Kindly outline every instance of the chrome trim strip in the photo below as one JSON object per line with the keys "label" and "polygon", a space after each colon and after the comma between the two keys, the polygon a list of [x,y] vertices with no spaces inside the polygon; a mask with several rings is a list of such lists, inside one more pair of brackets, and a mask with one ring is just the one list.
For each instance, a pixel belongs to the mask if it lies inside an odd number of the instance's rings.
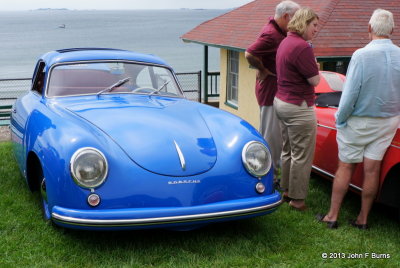
{"label": "chrome trim strip", "polygon": [[182,170],[185,171],[186,167],[186,164],[184,156],[179,146],[175,140],[174,141],[175,147],[177,151],[179,158]]}
{"label": "chrome trim strip", "polygon": [[[317,126],[327,128],[332,130],[336,130],[338,129],[328,126],[317,123]],[[400,146],[394,145],[395,144],[391,144],[388,146],[393,147],[399,149],[400,149]]]}
{"label": "chrome trim strip", "polygon": [[53,219],[73,224],[80,224],[103,225],[115,225],[138,224],[145,224],[169,222],[176,222],[186,220],[197,220],[205,219],[213,217],[232,216],[248,213],[266,210],[272,209],[278,206],[283,202],[280,200],[275,203],[257,207],[252,208],[235,210],[229,211],[208,213],[202,214],[187,215],[177,216],[163,217],[151,218],[129,219],[125,219],[99,220],[87,219],[63,216],[53,212],[52,217]]}
{"label": "chrome trim strip", "polygon": [[[319,172],[329,176],[332,177],[332,180],[335,176],[334,175],[319,168],[313,165],[312,164],[312,168]],[[350,183],[349,186],[351,186],[351,187],[356,189],[357,190],[362,191],[362,188],[359,187],[355,185]]]}
{"label": "chrome trim strip", "polygon": [[329,126],[323,125],[318,123],[317,126],[318,126],[330,129],[332,130],[336,130],[337,129]]}
{"label": "chrome trim strip", "polygon": [[334,175],[328,172],[326,172],[326,171],[319,168],[314,165],[312,165],[312,168],[319,172],[320,172],[333,178],[334,176]]}
{"label": "chrome trim strip", "polygon": [[399,146],[392,144],[390,146],[395,148],[400,149],[400,146]]}
{"label": "chrome trim strip", "polygon": [[350,185],[351,187],[356,189],[357,190],[361,192],[363,189],[355,185],[350,183]]}

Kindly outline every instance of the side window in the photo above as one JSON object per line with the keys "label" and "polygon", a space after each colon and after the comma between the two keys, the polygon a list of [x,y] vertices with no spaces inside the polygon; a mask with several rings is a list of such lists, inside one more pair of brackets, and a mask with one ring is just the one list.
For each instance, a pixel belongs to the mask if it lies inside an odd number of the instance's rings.
{"label": "side window", "polygon": [[44,84],[45,74],[44,70],[45,64],[44,62],[39,62],[36,67],[32,85],[32,91],[35,91],[41,95],[42,95],[43,91]]}
{"label": "side window", "polygon": [[228,59],[227,80],[227,103],[232,105],[236,107],[238,106],[238,86],[239,64],[239,53],[235,51],[228,51]]}

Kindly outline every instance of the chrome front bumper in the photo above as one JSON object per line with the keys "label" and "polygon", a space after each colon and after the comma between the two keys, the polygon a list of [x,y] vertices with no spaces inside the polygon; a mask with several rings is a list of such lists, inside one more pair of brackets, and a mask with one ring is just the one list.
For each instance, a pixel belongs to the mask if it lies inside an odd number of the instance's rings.
{"label": "chrome front bumper", "polygon": [[[275,210],[282,202],[279,192],[275,192],[272,196],[270,195],[265,198],[254,198],[239,200],[235,202],[221,202],[217,204],[209,204],[205,205],[181,208],[134,209],[99,210],[95,212],[91,211],[72,210],[54,206],[52,214],[52,220],[61,225],[68,227],[76,228],[95,229],[99,228],[106,229],[122,227],[142,228],[151,227],[161,227],[165,225],[177,224],[184,225],[192,225],[218,221],[231,220],[258,216],[266,214]],[[157,217],[152,217],[152,215],[157,215]]]}

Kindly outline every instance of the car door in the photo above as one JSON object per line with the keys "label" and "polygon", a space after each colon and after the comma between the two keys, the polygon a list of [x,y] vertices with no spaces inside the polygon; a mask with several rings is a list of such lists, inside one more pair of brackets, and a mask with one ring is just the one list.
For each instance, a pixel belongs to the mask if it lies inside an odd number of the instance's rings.
{"label": "car door", "polygon": [[[317,127],[316,147],[313,164],[313,169],[328,176],[333,177],[336,172],[338,165],[338,147],[336,139],[337,130],[335,124],[335,114],[337,110],[338,100],[334,101],[334,106],[327,105],[322,102],[319,102],[317,97],[316,105]],[[363,165],[361,164],[356,165],[355,171],[351,180],[351,186],[357,190],[361,190],[363,179]]]}
{"label": "car door", "polygon": [[338,152],[336,138],[336,133],[335,120],[334,115],[337,109],[330,107],[320,107],[316,106],[317,124],[317,128],[316,145],[314,157],[313,167],[318,170],[328,175],[333,176],[336,171],[338,163]]}
{"label": "car door", "polygon": [[32,86],[29,92],[25,95],[17,99],[12,108],[11,123],[10,127],[11,129],[11,138],[13,142],[13,148],[17,161],[21,164],[18,166],[25,168],[25,164],[26,150],[24,147],[24,143],[26,135],[26,127],[28,118],[30,113],[34,108],[40,101],[42,97],[44,81],[45,77],[45,64],[43,61],[39,61],[36,66],[32,81]]}

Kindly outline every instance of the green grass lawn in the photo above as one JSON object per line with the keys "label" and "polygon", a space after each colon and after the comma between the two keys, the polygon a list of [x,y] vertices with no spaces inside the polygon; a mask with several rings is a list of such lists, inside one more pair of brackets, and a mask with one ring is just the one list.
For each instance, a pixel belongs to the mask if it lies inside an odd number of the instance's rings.
{"label": "green grass lawn", "polygon": [[[316,177],[311,179],[310,192],[307,202],[310,209],[302,213],[291,209],[284,203],[276,212],[265,216],[246,220],[216,224],[195,231],[179,232],[163,230],[130,231],[112,232],[96,232],[69,230],[54,227],[42,220],[38,194],[31,194],[21,176],[13,157],[11,143],[4,142],[0,144],[0,267],[146,267],[326,267],[400,267],[400,224],[381,206],[374,206],[370,219],[371,230],[362,231],[349,226],[346,221],[357,214],[359,206],[359,197],[350,193],[345,200],[340,220],[341,226],[336,230],[330,230],[314,220],[314,214],[327,211],[329,203],[331,183]],[[372,258],[373,254],[387,254],[390,258]],[[322,258],[323,252],[336,259]]]}

